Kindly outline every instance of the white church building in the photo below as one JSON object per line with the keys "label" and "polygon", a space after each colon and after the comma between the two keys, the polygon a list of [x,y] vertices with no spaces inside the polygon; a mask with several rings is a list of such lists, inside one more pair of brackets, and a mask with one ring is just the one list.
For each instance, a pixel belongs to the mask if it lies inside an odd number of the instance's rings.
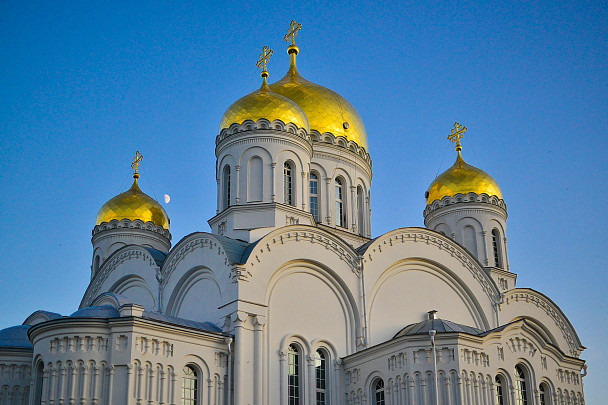
{"label": "white church building", "polygon": [[583,380],[587,368],[580,356],[584,348],[568,318],[552,300],[535,289],[516,286],[517,274],[510,270],[507,243],[507,206],[497,183],[489,174],[464,162],[461,139],[467,129],[456,122],[448,138],[456,144],[455,164],[435,179],[429,179],[423,227],[401,228],[372,238],[370,209],[372,166],[364,124],[354,107],[336,92],[304,79],[297,70],[295,37],[301,25],[293,23],[286,38],[291,65],[285,77],[268,85],[266,63],[273,51],[264,47],[258,66],[262,71],[262,87],[234,102],[223,115],[216,141],[217,212],[209,221],[211,232],[194,232],[172,245],[169,217],[161,205],[138,188],[140,153],[133,162],[133,187],[102,205],[92,232],[91,279],[77,311],[68,315],[36,310],[21,325],[0,330],[0,404],[91,405],[280,405],[465,405],[584,405]]}

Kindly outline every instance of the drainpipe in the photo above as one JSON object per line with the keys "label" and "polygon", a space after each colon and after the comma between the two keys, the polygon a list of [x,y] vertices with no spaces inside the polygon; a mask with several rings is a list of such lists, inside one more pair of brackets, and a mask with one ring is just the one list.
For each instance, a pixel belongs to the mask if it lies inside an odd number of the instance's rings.
{"label": "drainpipe", "polygon": [[232,337],[224,337],[225,341],[227,344],[228,353],[227,368],[228,381],[227,382],[227,405],[231,405],[231,399],[232,377],[232,355],[231,344],[233,340]]}
{"label": "drainpipe", "polygon": [[363,324],[364,329],[363,334],[364,343],[364,347],[367,347],[368,339],[368,329],[367,322],[366,303],[365,288],[364,275],[364,258],[360,254],[359,259],[359,265],[361,272],[361,288],[363,307],[363,318],[364,326]]}

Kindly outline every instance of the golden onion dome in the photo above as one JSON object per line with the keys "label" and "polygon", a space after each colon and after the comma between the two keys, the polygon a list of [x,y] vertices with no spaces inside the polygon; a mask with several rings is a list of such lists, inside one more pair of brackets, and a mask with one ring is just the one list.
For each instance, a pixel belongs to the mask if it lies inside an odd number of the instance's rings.
{"label": "golden onion dome", "polygon": [[368,144],[366,132],[363,122],[357,111],[349,102],[336,92],[322,86],[313,83],[303,78],[296,69],[296,56],[299,51],[297,46],[292,43],[287,49],[290,56],[290,68],[286,75],[280,80],[270,85],[270,90],[294,101],[305,112],[311,130],[315,130],[321,133],[329,132],[336,136],[342,136],[368,150]]}
{"label": "golden onion dome", "polygon": [[437,177],[430,186],[426,194],[426,204],[429,205],[436,200],[440,200],[446,196],[453,197],[457,194],[461,194],[465,195],[472,192],[478,195],[485,194],[489,196],[495,196],[502,200],[502,193],[497,183],[489,174],[482,170],[466,163],[462,157],[460,150],[457,149],[458,155],[454,165]]}
{"label": "golden onion dome", "polygon": [[105,222],[109,222],[115,219],[119,221],[126,219],[133,221],[138,219],[145,223],[152,222],[156,226],[160,226],[165,229],[169,230],[170,221],[163,207],[154,199],[141,191],[138,185],[138,180],[139,175],[135,172],[133,184],[130,189],[114,197],[105,203],[101,208],[97,216],[96,225],[99,225]]}
{"label": "golden onion dome", "polygon": [[[298,127],[309,131],[309,125],[306,115],[298,105],[288,98],[271,91],[267,83],[268,72],[266,70],[266,63],[268,58],[272,55],[272,51],[264,47],[261,61],[264,62],[262,74],[263,82],[261,88],[239,99],[235,102],[227,109],[222,118],[220,124],[220,131],[235,123],[240,124],[247,120],[251,120],[255,122],[262,118],[268,119],[269,121],[280,120],[286,124],[293,123]],[[257,66],[261,66],[260,61]]]}

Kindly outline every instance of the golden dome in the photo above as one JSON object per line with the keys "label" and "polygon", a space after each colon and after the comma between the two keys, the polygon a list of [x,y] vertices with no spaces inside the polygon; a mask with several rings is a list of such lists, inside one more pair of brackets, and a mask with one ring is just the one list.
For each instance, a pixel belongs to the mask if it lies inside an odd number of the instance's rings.
{"label": "golden dome", "polygon": [[102,206],[97,216],[96,225],[114,220],[128,219],[132,221],[138,219],[145,223],[152,221],[154,225],[163,227],[165,229],[169,230],[169,219],[165,211],[158,202],[140,190],[137,179],[138,175],[137,172],[134,176],[134,182],[130,189],[112,198]]}
{"label": "golden dome", "polygon": [[307,118],[305,114],[299,106],[291,100],[283,96],[270,91],[265,77],[261,88],[241,98],[232,104],[226,111],[221,119],[220,130],[227,128],[234,123],[241,124],[246,120],[251,120],[255,122],[261,118],[267,119],[271,122],[278,119],[286,123],[292,123],[299,127],[309,131],[309,126]]}
{"label": "golden dome", "polygon": [[367,136],[363,122],[356,110],[349,102],[337,93],[327,88],[308,81],[301,76],[296,68],[296,56],[298,52],[298,47],[292,44],[288,49],[290,57],[290,68],[286,75],[280,80],[270,85],[270,90],[294,101],[305,112],[311,130],[316,130],[321,133],[328,132],[336,136],[342,136],[368,150]]}
{"label": "golden dome", "polygon": [[452,197],[457,194],[461,194],[465,195],[472,192],[478,195],[485,194],[489,196],[495,196],[502,200],[502,193],[496,181],[488,174],[482,170],[467,164],[462,157],[459,149],[456,161],[453,166],[437,177],[432,183],[427,191],[426,200],[427,205],[446,196]]}

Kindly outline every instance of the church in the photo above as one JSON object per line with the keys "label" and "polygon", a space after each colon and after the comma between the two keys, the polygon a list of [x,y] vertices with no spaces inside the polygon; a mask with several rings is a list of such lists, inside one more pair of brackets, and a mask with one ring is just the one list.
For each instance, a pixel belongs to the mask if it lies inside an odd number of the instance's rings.
{"label": "church", "polygon": [[336,92],[303,78],[295,65],[299,50],[295,39],[302,25],[292,22],[285,39],[291,66],[283,78],[269,84],[267,62],[274,52],[264,46],[257,65],[261,70],[260,88],[235,101],[223,114],[215,142],[217,193],[217,211],[208,221],[211,232],[195,232],[172,244],[169,216],[161,204],[140,189],[138,182],[142,156],[138,151],[132,164],[133,186],[101,205],[92,233],[90,282],[76,311],[69,315],[37,310],[20,325],[0,330],[0,405],[26,404],[65,405],[155,404],[178,405],[433,405],[584,405],[583,378],[586,374],[582,344],[567,317],[551,299],[535,289],[516,286],[517,274],[510,269],[507,245],[507,203],[497,182],[486,172],[465,162],[466,128],[458,122],[445,135],[455,145],[454,164],[428,184],[423,210],[425,227],[400,228],[373,238],[371,219],[372,162],[364,123],[353,106]]}

